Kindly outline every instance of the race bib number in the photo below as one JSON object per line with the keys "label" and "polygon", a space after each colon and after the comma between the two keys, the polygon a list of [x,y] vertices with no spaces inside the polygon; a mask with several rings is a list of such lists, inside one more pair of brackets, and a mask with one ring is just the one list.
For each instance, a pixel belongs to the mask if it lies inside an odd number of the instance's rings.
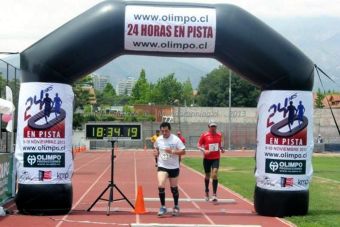
{"label": "race bib number", "polygon": [[168,160],[171,156],[171,154],[166,153],[164,149],[160,149],[160,158],[163,160]]}
{"label": "race bib number", "polygon": [[161,153],[160,156],[160,158],[163,160],[167,160],[172,156],[170,154],[163,152],[165,153]]}
{"label": "race bib number", "polygon": [[209,144],[209,151],[215,152],[220,150],[219,149],[218,143],[212,143],[214,144]]}

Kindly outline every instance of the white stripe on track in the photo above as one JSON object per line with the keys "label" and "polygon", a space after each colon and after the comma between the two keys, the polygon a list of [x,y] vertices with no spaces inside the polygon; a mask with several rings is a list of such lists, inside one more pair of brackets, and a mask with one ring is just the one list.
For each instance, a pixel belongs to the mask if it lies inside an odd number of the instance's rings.
{"label": "white stripe on track", "polygon": [[102,155],[90,161],[85,164],[82,165],[73,171],[75,172],[84,167],[92,163],[93,162],[94,162],[99,159],[103,156],[105,155]]}
{"label": "white stripe on track", "polygon": [[321,177],[317,176],[313,176],[313,178],[315,178],[320,179],[325,181],[339,184],[340,182],[340,181],[335,180],[328,178]]}
{"label": "white stripe on track", "polygon": [[[239,194],[233,191],[221,184],[220,183],[218,187],[220,187],[222,188],[236,197],[253,206],[255,205],[250,201]],[[282,219],[277,217],[274,218],[281,222],[289,226],[293,227],[297,226],[295,224],[291,223],[287,220]],[[203,174],[196,170],[192,168],[181,163],[182,166],[203,177],[204,178],[205,176]]]}
{"label": "white stripe on track", "polygon": [[[106,172],[107,171],[108,171],[111,166],[110,163],[108,165],[100,175],[97,179],[97,180],[92,183],[91,185],[86,191],[72,207],[71,211],[72,210],[76,208],[79,204],[92,189],[102,177]],[[67,218],[68,218],[69,214],[68,214],[64,216],[63,217],[58,223],[56,226],[56,227],[60,227]],[[116,161],[117,159],[119,157],[116,157]]]}
{"label": "white stripe on track", "polygon": [[[196,202],[192,201],[193,205],[198,209],[199,209],[202,214],[207,220],[210,224],[215,225],[215,224],[203,210],[202,212],[202,210],[198,204]],[[191,199],[191,197],[185,192],[183,188],[178,185],[178,187],[182,192],[188,199]]]}

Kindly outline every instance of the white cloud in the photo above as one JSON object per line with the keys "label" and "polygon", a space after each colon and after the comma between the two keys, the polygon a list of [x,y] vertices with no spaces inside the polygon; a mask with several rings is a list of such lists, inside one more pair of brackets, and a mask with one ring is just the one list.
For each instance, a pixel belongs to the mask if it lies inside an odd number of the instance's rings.
{"label": "white cloud", "polygon": [[[0,52],[9,51],[16,52],[21,51],[62,25],[74,17],[80,14],[101,1],[99,0],[14,0],[0,0],[1,15],[0,20]],[[168,2],[175,2],[228,3],[237,5],[243,8],[259,18],[274,17],[316,16],[340,16],[340,0],[329,0],[326,2],[318,0],[226,0],[202,1],[192,0],[168,0]]]}

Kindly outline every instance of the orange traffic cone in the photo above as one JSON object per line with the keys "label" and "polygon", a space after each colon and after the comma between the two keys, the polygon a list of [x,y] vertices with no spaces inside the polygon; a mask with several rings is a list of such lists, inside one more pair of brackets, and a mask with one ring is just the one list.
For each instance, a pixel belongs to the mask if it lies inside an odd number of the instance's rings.
{"label": "orange traffic cone", "polygon": [[143,192],[142,186],[139,185],[138,188],[137,192],[137,196],[135,204],[135,208],[134,213],[138,214],[142,214],[146,213],[144,201]]}

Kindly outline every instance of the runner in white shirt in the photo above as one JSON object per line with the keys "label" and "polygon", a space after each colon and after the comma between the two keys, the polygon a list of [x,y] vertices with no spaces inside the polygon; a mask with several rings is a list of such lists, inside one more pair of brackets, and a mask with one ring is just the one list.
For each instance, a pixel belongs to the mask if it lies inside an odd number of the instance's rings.
{"label": "runner in white shirt", "polygon": [[167,179],[169,179],[171,190],[174,200],[174,206],[172,215],[175,216],[179,215],[179,210],[178,202],[179,196],[178,187],[179,165],[179,156],[185,154],[185,147],[181,140],[175,135],[171,133],[171,125],[167,122],[163,122],[160,126],[161,136],[159,136],[154,144],[154,154],[158,159],[158,175],[157,173],[158,181],[158,185],[159,195],[161,206],[157,216],[162,216],[166,214],[167,210],[165,206],[165,184]]}

